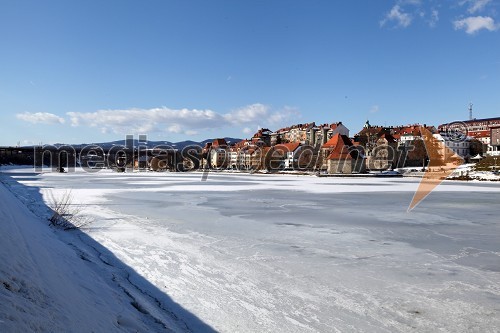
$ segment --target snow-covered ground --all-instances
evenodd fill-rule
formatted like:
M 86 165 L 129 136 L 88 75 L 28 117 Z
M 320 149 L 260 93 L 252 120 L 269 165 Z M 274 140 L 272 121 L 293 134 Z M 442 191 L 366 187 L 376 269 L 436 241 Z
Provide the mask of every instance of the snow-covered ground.
M 449 177 L 456 177 L 468 175 L 471 178 L 475 180 L 486 181 L 500 181 L 500 174 L 496 173 L 492 171 L 475 171 L 475 164 L 465 164 L 458 167 Z
M 85 238 L 81 232 L 64 233 L 65 241 L 73 243 L 74 260 L 107 251 L 122 271 L 136 271 L 121 284 L 137 298 L 144 297 L 142 291 L 156 299 L 163 297 L 169 301 L 159 309 L 150 304 L 148 316 L 131 317 L 130 323 L 147 323 L 148 318 L 161 318 L 163 323 L 170 323 L 163 312 L 173 312 L 171 317 L 194 325 L 193 331 L 209 331 L 211 327 L 220 332 L 390 332 L 401 331 L 498 332 L 500 323 L 500 184 L 479 182 L 444 182 L 409 214 L 407 209 L 420 180 L 404 178 L 320 178 L 312 176 L 228 174 L 209 174 L 207 181 L 201 181 L 202 173 L 135 173 L 119 174 L 103 170 L 93 174 L 79 172 L 63 174 L 49 173 L 38 175 L 17 172 L 3 177 L 4 182 L 31 210 L 42 216 L 46 207 L 38 201 L 40 190 L 47 201 L 52 192 L 56 197 L 71 188 L 76 199 L 96 221 L 84 232 L 92 238 Z M 152 302 L 146 299 L 138 303 L 143 307 Z M 90 249 L 91 241 L 103 248 Z M 130 303 L 122 293 L 115 297 Z M 109 297 L 103 294 L 103 307 Z
M 496 173 L 492 171 L 476 171 L 475 168 L 476 164 L 472 163 L 470 164 L 464 164 L 457 167 L 448 177 L 448 179 L 453 179 L 462 176 L 469 176 L 471 180 L 478 181 L 500 181 L 500 174 Z M 421 168 L 408 167 L 402 168 L 395 169 L 406 176 L 415 177 L 422 177 L 425 173 Z M 437 168 L 433 170 L 439 172 Z

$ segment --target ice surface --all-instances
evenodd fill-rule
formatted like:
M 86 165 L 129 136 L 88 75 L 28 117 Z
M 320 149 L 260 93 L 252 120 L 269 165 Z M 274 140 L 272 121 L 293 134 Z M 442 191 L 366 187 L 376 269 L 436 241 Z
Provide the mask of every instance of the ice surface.
M 119 174 L 103 171 L 92 175 L 81 172 L 63 174 L 48 173 L 37 176 L 17 175 L 17 181 L 26 186 L 39 187 L 44 195 L 71 189 L 78 201 L 85 203 L 85 212 L 96 217 L 96 222 L 86 232 L 120 259 L 175 301 L 209 325 L 222 332 L 382 332 L 407 331 L 498 332 L 500 322 L 500 184 L 479 182 L 445 182 L 414 210 L 408 214 L 407 208 L 418 185 L 418 179 L 338 178 L 286 175 L 259 175 L 211 173 L 204 183 L 201 173 L 133 173 Z

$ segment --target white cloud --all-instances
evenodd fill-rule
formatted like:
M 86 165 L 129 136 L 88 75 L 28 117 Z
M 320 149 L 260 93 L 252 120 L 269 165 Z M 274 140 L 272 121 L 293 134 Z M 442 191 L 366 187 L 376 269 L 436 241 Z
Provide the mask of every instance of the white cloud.
M 442 7 L 438 4 L 433 6 L 433 0 L 428 1 L 418 0 L 396 0 L 394 5 L 389 12 L 385 14 L 384 18 L 380 22 L 380 27 L 392 22 L 395 27 L 400 27 L 405 28 L 411 25 L 416 20 L 421 20 L 431 28 L 435 27 L 439 19 L 439 12 L 436 8 Z
M 269 107 L 265 105 L 257 103 L 240 108 L 235 110 L 230 113 L 223 115 L 224 119 L 230 123 L 235 124 L 252 123 L 261 120 L 269 115 Z
M 438 10 L 434 9 L 432 9 L 431 12 L 431 17 L 429 21 L 429 26 L 434 28 L 439 20 L 439 14 Z
M 280 112 L 276 112 L 272 114 L 269 115 L 268 120 L 263 122 L 267 125 L 276 125 L 278 124 L 283 125 L 289 123 L 293 120 L 300 118 L 300 112 L 295 108 L 287 106 L 285 106 Z
M 459 3 L 462 7 L 465 4 L 469 4 L 468 11 L 468 12 L 472 14 L 482 10 L 492 1 L 490 0 L 464 0 Z
M 454 26 L 455 30 L 465 30 L 469 34 L 474 34 L 480 30 L 485 29 L 491 31 L 498 30 L 499 26 L 495 24 L 494 19 L 490 17 L 480 16 L 473 17 L 468 17 L 464 19 L 454 21 Z
M 181 131 L 181 126 L 178 124 L 174 124 L 170 126 L 167 129 L 168 132 L 175 133 L 180 133 Z
M 16 118 L 33 124 L 61 124 L 65 122 L 64 118 L 62 118 L 54 114 L 50 113 L 42 112 L 33 113 L 27 112 L 23 112 L 25 113 L 18 114 L 17 113 Z
M 271 126 L 278 125 L 296 115 L 297 111 L 286 107 L 281 110 L 274 111 L 268 106 L 256 103 L 235 110 L 225 114 L 218 113 L 211 110 L 183 109 L 171 109 L 166 107 L 146 109 L 102 110 L 87 113 L 75 112 L 67 112 L 71 125 L 75 127 L 79 126 L 98 127 L 103 132 L 111 132 L 123 134 L 134 133 L 146 133 L 157 132 L 193 135 L 201 131 L 216 128 L 233 127 L 237 125 L 245 125 L 251 127 L 261 123 Z
M 412 16 L 408 13 L 404 12 L 400 5 L 395 5 L 386 15 L 382 21 L 380 21 L 380 26 L 384 26 L 387 23 L 393 21 L 395 22 L 397 26 L 405 28 L 409 26 L 411 24 L 412 20 Z
M 241 131 L 245 134 L 250 134 L 252 132 L 251 128 L 247 127 L 246 127 Z
M 175 110 L 164 107 L 148 109 L 100 110 L 93 112 L 84 113 L 78 112 L 67 112 L 72 126 L 81 126 L 98 127 L 117 133 L 136 133 L 159 132 L 180 132 L 184 129 L 199 128 L 207 128 L 217 126 L 218 122 L 223 121 L 222 117 L 216 113 L 210 110 L 185 109 Z

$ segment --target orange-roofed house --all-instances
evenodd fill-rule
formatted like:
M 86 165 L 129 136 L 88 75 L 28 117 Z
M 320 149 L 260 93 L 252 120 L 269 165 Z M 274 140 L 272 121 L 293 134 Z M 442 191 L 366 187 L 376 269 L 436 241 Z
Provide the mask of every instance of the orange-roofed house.
M 320 155 L 322 160 L 322 164 L 321 169 L 326 171 L 327 167 L 327 158 L 338 145 L 345 146 L 352 146 L 352 141 L 345 135 L 343 135 L 339 133 L 338 133 L 334 135 L 327 141 L 321 147 L 321 153 Z
M 347 136 L 339 134 L 336 134 L 321 147 L 322 153 L 327 156 L 324 159 L 323 167 L 326 166 L 326 169 L 329 174 L 343 174 L 362 173 L 366 172 L 366 165 L 364 156 L 361 149 L 355 146 Z

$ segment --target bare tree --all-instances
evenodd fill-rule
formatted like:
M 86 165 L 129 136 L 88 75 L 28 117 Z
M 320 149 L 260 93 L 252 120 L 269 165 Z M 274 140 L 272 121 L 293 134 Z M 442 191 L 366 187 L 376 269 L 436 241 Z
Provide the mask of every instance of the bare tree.
M 56 198 L 51 191 L 50 196 L 49 207 L 52 209 L 53 213 L 49 220 L 51 225 L 66 230 L 77 229 L 88 225 L 93 222 L 92 218 L 81 213 L 83 209 L 80 204 L 75 204 L 71 189 L 67 190 L 60 196 Z

